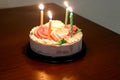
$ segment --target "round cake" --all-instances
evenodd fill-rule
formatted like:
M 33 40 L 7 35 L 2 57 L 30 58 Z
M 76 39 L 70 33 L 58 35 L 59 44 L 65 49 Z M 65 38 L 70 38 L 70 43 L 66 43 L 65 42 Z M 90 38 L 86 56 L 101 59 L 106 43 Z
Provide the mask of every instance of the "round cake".
M 72 34 L 71 36 L 71 30 L 70 25 L 66 25 L 60 21 L 58 20 L 52 20 L 51 28 L 49 31 L 49 22 L 45 24 L 42 26 L 37 26 L 32 28 L 32 30 L 31 30 L 29 35 L 30 39 L 30 46 L 33 51 L 38 54 L 45 56 L 58 57 L 68 56 L 78 53 L 76 52 L 80 52 L 82 49 L 82 39 L 83 35 L 81 31 L 82 30 L 77 27 L 78 26 L 73 25 Z

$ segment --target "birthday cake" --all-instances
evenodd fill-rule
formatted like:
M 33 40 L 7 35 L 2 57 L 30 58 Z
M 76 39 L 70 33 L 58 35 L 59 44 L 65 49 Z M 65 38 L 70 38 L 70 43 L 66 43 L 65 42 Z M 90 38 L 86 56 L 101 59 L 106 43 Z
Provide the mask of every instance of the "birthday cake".
M 59 57 L 68 56 L 76 54 L 76 53 L 81 51 L 82 49 L 82 41 L 83 33 L 82 35 L 81 29 L 80 29 L 75 25 L 73 25 L 72 35 L 71 36 L 70 24 L 66 25 L 62 22 L 58 20 L 52 20 L 51 28 L 49 31 L 49 23 L 47 23 L 41 26 L 37 26 L 32 28 L 29 35 L 30 39 L 30 46 L 32 50 L 36 53 L 44 56 Z

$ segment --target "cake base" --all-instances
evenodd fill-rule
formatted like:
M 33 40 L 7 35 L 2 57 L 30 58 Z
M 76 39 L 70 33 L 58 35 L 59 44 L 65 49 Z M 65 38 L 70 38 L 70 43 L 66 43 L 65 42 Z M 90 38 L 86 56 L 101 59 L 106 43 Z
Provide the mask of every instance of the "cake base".
M 75 61 L 83 57 L 84 55 L 85 57 L 86 51 L 86 46 L 83 40 L 82 46 L 82 50 L 72 55 L 67 56 L 57 57 L 46 56 L 39 54 L 35 53 L 30 47 L 30 43 L 27 45 L 26 50 L 26 54 L 29 58 L 37 60 L 44 62 L 51 63 L 65 63 Z M 42 53 L 42 52 L 41 51 L 41 53 Z

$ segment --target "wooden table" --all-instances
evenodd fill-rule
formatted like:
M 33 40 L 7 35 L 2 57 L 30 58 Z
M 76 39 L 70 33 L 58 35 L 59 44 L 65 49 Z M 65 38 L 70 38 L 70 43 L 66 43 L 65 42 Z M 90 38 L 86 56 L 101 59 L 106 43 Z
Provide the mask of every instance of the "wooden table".
M 94 23 L 80 16 L 76 15 L 74 17 L 74 23 L 82 29 L 84 35 L 84 39 L 83 39 L 87 47 L 87 51 L 85 56 L 76 61 L 64 64 L 51 64 L 42 62 L 38 60 L 32 59 L 25 55 L 26 46 L 29 42 L 29 32 L 32 28 L 33 27 L 39 25 L 39 10 L 37 5 L 33 5 L 33 6 L 20 7 L 16 8 L 2 9 L 0 11 L 0 58 L 0 80 L 120 80 L 120 35 L 117 34 L 111 31 L 106 29 L 101 26 Z M 45 15 L 44 22 L 48 22 L 47 10 L 50 9 L 53 13 L 53 19 L 58 19 L 62 21 L 64 21 L 64 19 L 65 9 L 55 4 L 50 3 L 45 5 Z

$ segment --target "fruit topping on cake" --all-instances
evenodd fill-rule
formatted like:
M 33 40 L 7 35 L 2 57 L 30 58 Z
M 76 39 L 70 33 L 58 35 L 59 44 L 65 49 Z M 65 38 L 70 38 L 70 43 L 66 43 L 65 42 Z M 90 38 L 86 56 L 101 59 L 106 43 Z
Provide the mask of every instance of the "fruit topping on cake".
M 71 43 L 72 41 L 72 43 L 78 40 L 79 40 L 81 30 L 77 27 L 78 26 L 73 25 L 73 37 L 70 36 L 70 25 L 66 25 L 61 22 L 62 21 L 56 20 L 52 20 L 51 28 L 50 33 L 50 38 L 48 38 L 49 24 L 50 23 L 47 23 L 42 26 L 40 26 L 33 28 L 31 32 L 30 32 L 32 36 L 33 34 L 35 38 L 36 36 L 37 41 L 41 43 L 51 44 L 55 44 L 62 45 L 64 43 Z

